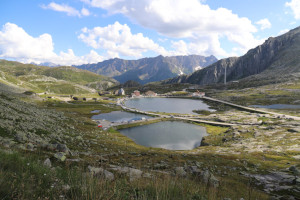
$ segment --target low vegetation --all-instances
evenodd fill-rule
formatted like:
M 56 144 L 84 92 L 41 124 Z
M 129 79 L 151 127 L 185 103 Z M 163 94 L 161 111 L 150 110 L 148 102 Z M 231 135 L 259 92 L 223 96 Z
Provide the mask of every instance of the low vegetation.
M 96 123 L 90 119 L 92 115 L 91 111 L 98 110 L 104 113 L 122 109 L 113 100 L 101 97 L 96 93 L 77 94 L 78 100 L 72 100 L 69 94 L 36 95 L 34 88 L 24 90 L 0 83 L 0 199 L 188 199 L 260 199 L 269 199 L 273 197 L 285 199 L 292 198 L 299 198 L 299 161 L 299 122 L 295 120 L 280 118 L 267 114 L 250 113 L 208 102 L 210 106 L 219 112 L 209 112 L 199 111 L 198 119 L 234 123 L 238 125 L 231 127 L 222 127 L 196 123 L 205 127 L 209 135 L 204 138 L 201 146 L 189 151 L 174 151 L 156 148 L 151 148 L 138 145 L 132 140 L 119 133 L 117 129 L 174 119 L 160 118 L 130 125 L 123 125 L 105 130 L 98 128 Z M 262 103 L 270 104 L 284 102 L 293 94 L 291 98 L 296 105 L 299 95 L 297 84 L 279 84 L 274 87 L 268 86 L 246 89 L 242 91 L 232 90 L 219 90 L 203 88 L 207 95 L 240 104 L 251 105 Z M 153 87 L 145 86 L 145 90 L 159 88 L 161 92 L 179 91 L 190 86 L 184 84 L 179 87 L 171 84 L 169 88 L 158 86 Z M 21 77 L 35 66 L 28 65 L 23 72 L 17 70 L 16 75 L 12 76 L 9 82 L 16 86 Z M 298 115 L 293 111 L 285 110 L 281 112 L 293 115 Z M 265 177 L 274 178 L 274 182 L 264 182 Z M 4 70 L 1 81 L 7 83 L 6 75 Z M 51 76 L 57 76 L 50 71 Z M 188 88 L 189 92 L 196 90 Z

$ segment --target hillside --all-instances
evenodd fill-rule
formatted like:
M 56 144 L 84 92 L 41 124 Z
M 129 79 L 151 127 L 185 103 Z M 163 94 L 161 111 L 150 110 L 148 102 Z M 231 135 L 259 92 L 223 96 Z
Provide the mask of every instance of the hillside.
M 31 90 L 35 92 L 45 92 L 61 94 L 67 94 L 88 93 L 93 92 L 97 89 L 105 89 L 117 83 L 114 79 L 95 74 L 91 72 L 79 69 L 72 67 L 62 66 L 64 67 L 52 67 L 38 66 L 30 64 L 24 64 L 12 61 L 0 60 L 0 82 L 4 83 L 8 85 L 15 86 L 22 88 L 26 90 Z
M 188 74 L 207 66 L 217 61 L 217 59 L 213 56 L 206 57 L 202 56 L 194 55 L 188 56 L 177 56 L 167 57 L 159 56 L 152 58 L 144 58 L 137 60 L 125 60 L 116 58 L 97 63 L 98 64 L 88 64 L 75 67 L 87 70 L 106 76 L 113 77 L 120 82 L 123 83 L 129 80 L 133 80 L 143 84 L 150 82 L 163 80 L 169 78 L 175 77 L 181 74 Z
M 165 83 L 189 83 L 202 85 L 206 85 L 218 83 L 223 83 L 224 81 L 225 67 L 227 71 L 226 78 L 228 82 L 243 79 L 243 82 L 250 86 L 269 84 L 299 78 L 300 66 L 300 28 L 296 28 L 283 35 L 273 38 L 272 36 L 261 45 L 255 48 L 250 50 L 244 55 L 240 57 L 234 57 L 223 59 L 201 70 L 195 72 L 190 75 L 184 75 L 165 81 Z

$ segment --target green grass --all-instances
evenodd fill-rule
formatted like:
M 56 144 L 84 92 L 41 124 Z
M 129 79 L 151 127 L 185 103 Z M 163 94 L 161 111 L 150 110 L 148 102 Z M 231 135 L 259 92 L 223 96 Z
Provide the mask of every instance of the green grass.
M 8 83 L 13 84 L 26 89 L 27 90 L 31 90 L 38 93 L 45 92 L 60 94 L 75 94 L 90 93 L 90 91 L 77 86 L 78 85 L 87 86 L 91 89 L 98 89 L 99 84 L 100 85 L 105 88 L 109 87 L 117 83 L 111 78 L 95 74 L 91 72 L 85 70 L 81 70 L 73 67 L 49 67 L 39 66 L 28 64 L 22 64 L 17 62 L 2 60 L 0 60 L 0 69 L 2 72 L 0 75 L 0 81 L 4 83 Z
M 222 180 L 223 185 L 221 189 L 208 188 L 196 179 L 187 179 L 175 176 L 156 175 L 154 179 L 142 179 L 130 182 L 126 176 L 116 174 L 116 179 L 113 181 L 108 181 L 102 178 L 98 178 L 84 175 L 87 168 L 83 165 L 70 166 L 62 164 L 52 160 L 52 164 L 56 168 L 50 169 L 46 167 L 39 160 L 38 155 L 21 154 L 16 152 L 11 153 L 0 151 L 0 158 L 1 162 L 0 169 L 0 199 L 57 199 L 63 197 L 69 199 L 146 199 L 191 199 L 200 200 L 205 199 L 210 200 L 221 199 L 225 197 L 243 197 L 247 199 L 267 199 L 267 197 L 261 193 L 257 192 L 247 185 L 247 180 L 244 184 L 239 184 L 240 192 L 238 195 L 232 188 L 238 186 L 236 182 L 225 178 Z M 64 189 L 67 184 L 70 189 Z M 224 193 L 225 189 L 229 192 Z

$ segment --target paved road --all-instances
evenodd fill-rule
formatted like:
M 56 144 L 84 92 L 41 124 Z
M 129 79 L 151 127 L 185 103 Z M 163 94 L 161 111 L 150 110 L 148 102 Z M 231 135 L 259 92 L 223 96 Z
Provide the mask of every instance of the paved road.
M 270 114 L 276 116 L 276 117 L 287 118 L 295 120 L 300 120 L 300 117 L 289 115 L 282 114 L 273 112 L 267 111 L 261 109 L 253 108 L 248 107 L 239 105 L 232 103 L 221 100 L 216 99 L 209 97 L 204 96 L 204 97 L 201 98 L 204 99 L 211 101 L 217 102 L 228 105 L 242 109 L 247 111 L 260 113 L 265 114 Z

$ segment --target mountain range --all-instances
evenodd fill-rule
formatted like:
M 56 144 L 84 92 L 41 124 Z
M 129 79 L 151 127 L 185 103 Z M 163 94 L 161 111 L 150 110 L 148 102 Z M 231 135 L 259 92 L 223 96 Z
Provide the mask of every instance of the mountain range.
M 188 75 L 182 75 L 162 82 L 164 83 L 187 83 L 203 85 L 216 84 L 224 82 L 225 71 L 226 69 L 226 78 L 228 82 L 233 81 L 242 80 L 250 86 L 269 84 L 292 79 L 298 79 L 300 76 L 300 27 L 292 30 L 287 33 L 277 37 L 270 37 L 262 44 L 253 49 L 249 50 L 246 54 L 240 57 L 232 57 L 220 60 L 213 64 L 205 68 Z
M 203 68 L 217 61 L 217 58 L 213 56 L 208 56 L 208 57 L 197 55 L 191 55 L 187 56 L 173 56 L 169 57 L 159 56 L 151 58 L 144 58 L 137 60 L 125 60 L 117 58 L 108 60 L 94 64 L 86 64 L 74 67 L 82 69 L 88 70 L 92 72 L 106 76 L 112 77 L 122 83 L 131 80 L 136 81 L 142 84 L 150 82 L 159 81 L 170 78 L 175 77 L 182 74 L 189 74 L 195 71 Z

